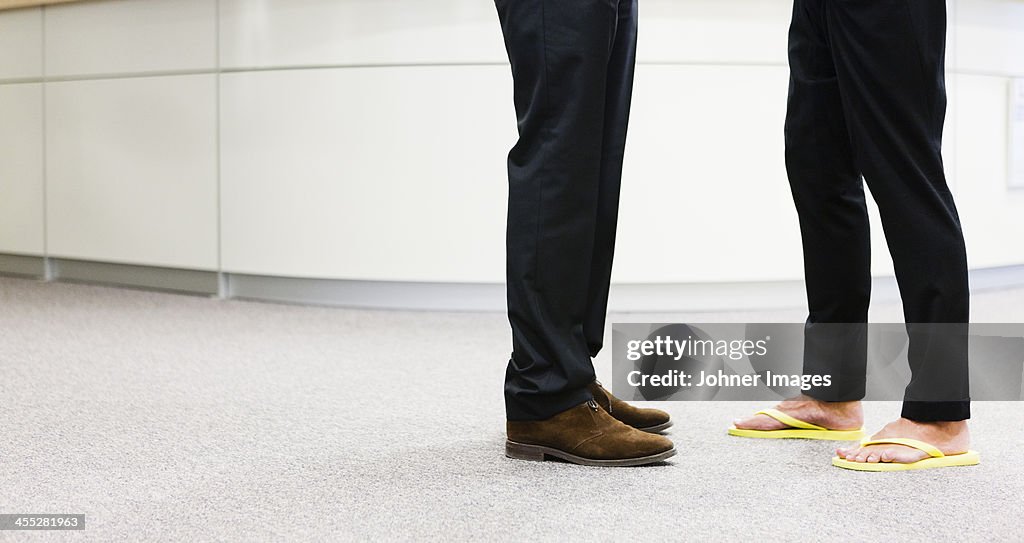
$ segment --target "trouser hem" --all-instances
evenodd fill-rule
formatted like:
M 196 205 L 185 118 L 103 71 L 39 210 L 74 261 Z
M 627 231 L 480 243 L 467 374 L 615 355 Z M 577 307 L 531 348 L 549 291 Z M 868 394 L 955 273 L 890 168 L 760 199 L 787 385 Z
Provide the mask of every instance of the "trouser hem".
M 946 401 L 938 402 L 916 401 L 906 400 L 903 405 L 902 417 L 917 422 L 950 422 L 967 420 L 971 418 L 971 404 L 970 400 L 962 401 Z
M 586 388 L 567 391 L 562 393 L 531 396 L 520 395 L 516 396 L 506 395 L 506 416 L 508 421 L 540 421 L 547 420 L 561 413 L 593 399 L 592 393 Z

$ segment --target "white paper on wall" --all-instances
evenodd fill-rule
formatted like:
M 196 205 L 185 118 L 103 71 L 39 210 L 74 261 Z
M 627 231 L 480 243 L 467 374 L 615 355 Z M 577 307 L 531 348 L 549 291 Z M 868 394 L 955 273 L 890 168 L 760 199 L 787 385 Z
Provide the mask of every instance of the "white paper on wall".
M 1024 77 L 1011 80 L 1010 88 L 1009 121 L 1009 150 L 1008 154 L 1009 162 L 1009 186 L 1015 188 L 1024 188 Z

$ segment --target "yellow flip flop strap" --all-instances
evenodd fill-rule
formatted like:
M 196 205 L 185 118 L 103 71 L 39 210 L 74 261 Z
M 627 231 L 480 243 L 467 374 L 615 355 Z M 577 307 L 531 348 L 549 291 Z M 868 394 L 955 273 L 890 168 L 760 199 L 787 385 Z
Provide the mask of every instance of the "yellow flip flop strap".
M 799 429 L 816 430 L 827 430 L 826 428 L 802 421 L 775 409 L 767 409 L 756 412 L 758 413 L 755 414 L 768 416 L 790 427 Z
M 887 438 L 881 439 L 865 441 L 860 444 L 864 446 L 885 444 L 891 444 L 902 445 L 916 449 L 926 453 L 935 458 L 941 458 L 945 456 L 937 447 L 925 442 L 908 438 Z

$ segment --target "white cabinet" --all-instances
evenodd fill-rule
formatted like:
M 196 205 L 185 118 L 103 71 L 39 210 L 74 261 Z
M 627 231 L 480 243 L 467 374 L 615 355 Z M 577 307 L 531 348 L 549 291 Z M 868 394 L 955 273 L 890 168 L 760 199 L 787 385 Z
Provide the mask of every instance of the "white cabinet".
M 515 140 L 515 119 L 511 109 L 511 90 L 505 66 L 445 67 L 300 70 L 225 74 L 222 84 L 223 265 L 226 271 L 285 276 L 418 281 L 502 281 L 506 195 L 505 155 Z
M 212 70 L 216 65 L 216 0 L 105 0 L 45 7 L 45 37 L 46 75 L 53 77 L 79 77 L 85 75 L 148 73 L 182 70 Z
M 30 9 L 20 9 L 0 12 L 0 80 L 41 77 L 43 71 L 42 30 L 42 11 L 39 7 Z
M 495 7 L 492 0 L 291 0 L 221 0 L 221 63 L 226 68 L 338 65 L 501 63 L 506 59 Z
M 0 12 L 0 253 L 49 254 L 56 257 L 284 277 L 454 283 L 493 283 L 503 281 L 507 152 L 516 140 L 511 78 L 494 3 L 486 0 L 104 0 Z M 784 165 L 783 133 L 788 71 L 785 59 L 792 0 L 642 0 L 635 97 L 624 173 L 615 282 L 633 284 L 796 281 L 803 277 L 800 238 Z M 949 0 L 949 113 L 944 151 L 949 179 L 958 200 L 973 268 L 1024 265 L 1019 240 L 1024 233 L 1024 190 L 1007 188 L 1016 164 L 1007 89 L 1010 80 L 1024 74 L 1024 4 L 1018 0 Z M 874 274 L 893 274 L 882 231 L 873 212 Z
M 43 183 L 43 150 L 42 85 L 38 83 L 0 85 L 0 172 L 0 253 L 39 255 L 44 254 Z
M 214 74 L 58 82 L 49 84 L 46 94 L 47 229 L 50 255 L 60 257 L 169 267 L 213 270 L 217 268 L 217 190 L 216 85 Z

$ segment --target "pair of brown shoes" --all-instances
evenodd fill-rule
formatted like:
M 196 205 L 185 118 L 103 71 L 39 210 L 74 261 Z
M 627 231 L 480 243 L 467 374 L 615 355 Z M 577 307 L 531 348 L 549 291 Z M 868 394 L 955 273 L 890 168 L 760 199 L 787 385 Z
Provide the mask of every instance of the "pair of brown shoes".
M 659 410 L 638 408 L 620 400 L 596 382 L 589 386 L 593 399 L 543 421 L 507 421 L 506 455 L 511 458 L 541 461 L 553 456 L 577 464 L 592 466 L 639 466 L 663 461 L 676 453 L 673 443 L 668 439 L 655 433 L 672 426 L 669 414 Z

